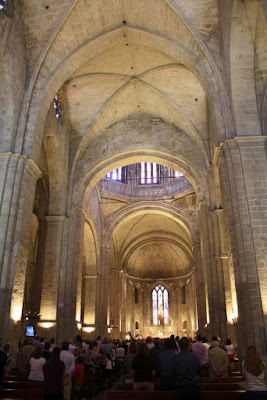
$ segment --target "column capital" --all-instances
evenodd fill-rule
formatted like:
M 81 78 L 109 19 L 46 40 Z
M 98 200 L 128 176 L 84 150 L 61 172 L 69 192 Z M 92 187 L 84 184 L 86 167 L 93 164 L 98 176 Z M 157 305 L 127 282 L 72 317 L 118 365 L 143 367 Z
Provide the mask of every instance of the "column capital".
M 67 221 L 73 222 L 73 218 L 72 217 L 68 217 L 64 215 L 47 215 L 49 216 L 45 216 L 45 220 L 48 222 L 52 222 L 50 223 L 56 222 L 54 223 L 58 222 L 62 222 Z
M 105 253 L 109 253 L 110 255 L 111 249 L 109 247 L 103 246 L 101 247 L 101 251 Z
M 0 159 L 9 159 L 9 160 L 13 159 L 18 161 L 20 160 L 24 161 L 25 165 L 28 167 L 29 171 L 34 177 L 36 180 L 41 177 L 42 173 L 41 171 L 35 162 L 35 161 L 29 158 L 25 155 L 24 155 L 17 153 L 7 152 L 5 153 L 0 153 Z

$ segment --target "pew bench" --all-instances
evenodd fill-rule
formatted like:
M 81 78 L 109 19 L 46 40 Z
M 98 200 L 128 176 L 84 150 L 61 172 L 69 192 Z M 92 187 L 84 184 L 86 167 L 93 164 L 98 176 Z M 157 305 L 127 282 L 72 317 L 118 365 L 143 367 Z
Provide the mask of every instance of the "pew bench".
M 0 399 L 11 400 L 11 399 L 30 400 L 43 400 L 44 394 L 44 386 L 43 382 L 32 382 L 24 380 L 17 380 L 19 381 L 11 380 L 3 380 L 3 389 L 0 393 Z
M 20 400 L 43 400 L 43 392 L 39 390 L 26 388 L 27 389 L 17 388 L 6 388 L 8 389 L 3 389 L 0 393 L 0 399 L 9 400 L 19 399 Z
M 106 400 L 179 400 L 177 392 L 173 391 L 155 391 L 151 392 L 139 391 L 108 391 L 106 394 Z M 243 390 L 236 390 L 228 391 L 230 390 L 220 391 L 206 390 L 201 392 L 201 400 L 239 400 L 243 399 L 245 391 Z

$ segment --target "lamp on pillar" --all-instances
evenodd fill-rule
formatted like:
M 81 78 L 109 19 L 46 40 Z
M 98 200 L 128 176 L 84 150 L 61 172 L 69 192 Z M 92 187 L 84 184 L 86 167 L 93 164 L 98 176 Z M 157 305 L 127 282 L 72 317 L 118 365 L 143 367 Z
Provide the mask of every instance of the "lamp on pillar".
M 31 320 L 38 320 L 39 322 L 41 315 L 41 314 L 35 311 L 35 312 L 28 311 L 23 313 L 23 317 L 24 317 L 26 321 Z

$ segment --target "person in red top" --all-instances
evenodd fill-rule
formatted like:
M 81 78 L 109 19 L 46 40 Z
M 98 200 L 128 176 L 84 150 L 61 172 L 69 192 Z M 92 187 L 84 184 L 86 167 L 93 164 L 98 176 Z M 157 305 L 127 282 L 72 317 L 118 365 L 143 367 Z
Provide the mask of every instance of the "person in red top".
M 77 358 L 77 363 L 75 367 L 74 374 L 74 389 L 75 399 L 81 399 L 81 395 L 83 382 L 84 369 L 83 360 L 83 358 L 79 356 Z

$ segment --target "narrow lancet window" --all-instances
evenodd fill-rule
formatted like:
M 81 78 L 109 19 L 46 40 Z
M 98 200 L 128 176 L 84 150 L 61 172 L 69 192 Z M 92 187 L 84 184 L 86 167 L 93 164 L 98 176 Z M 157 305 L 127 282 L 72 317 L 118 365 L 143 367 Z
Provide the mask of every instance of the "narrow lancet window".
M 152 294 L 152 311 L 153 325 L 168 325 L 169 323 L 169 295 L 167 290 L 164 286 L 160 285 L 158 285 L 153 289 Z

